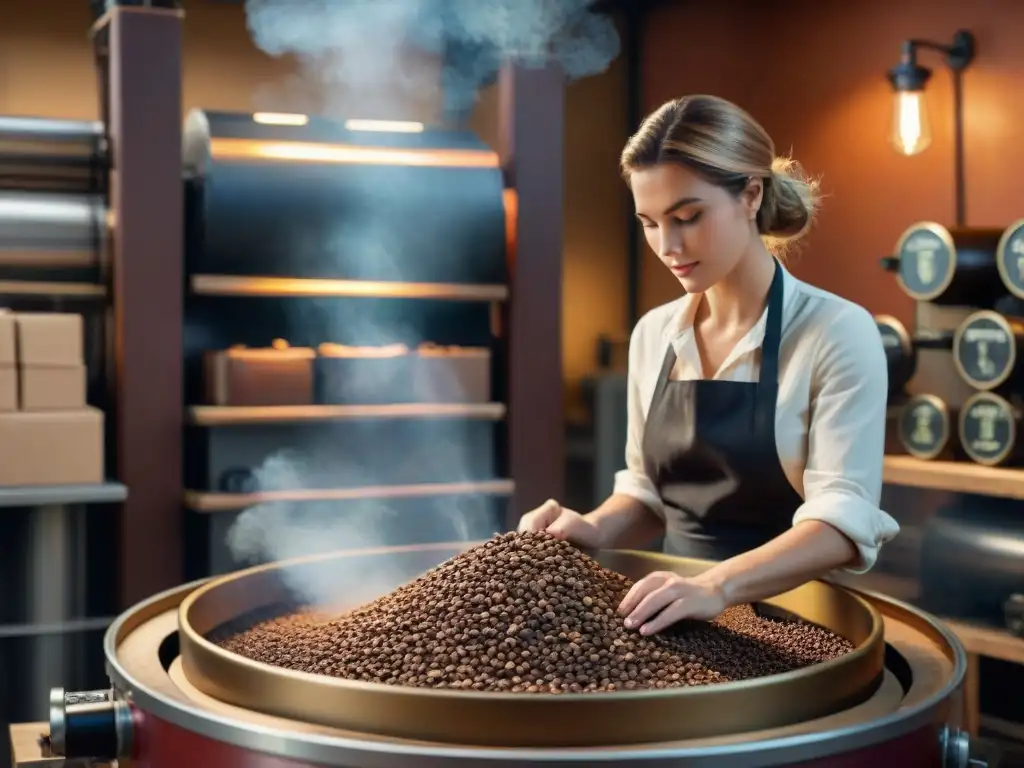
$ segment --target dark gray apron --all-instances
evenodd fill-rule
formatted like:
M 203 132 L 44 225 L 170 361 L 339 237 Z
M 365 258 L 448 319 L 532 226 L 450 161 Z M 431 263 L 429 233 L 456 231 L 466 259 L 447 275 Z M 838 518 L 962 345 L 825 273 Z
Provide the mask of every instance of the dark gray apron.
M 779 460 L 775 436 L 775 417 L 778 385 L 783 299 L 783 272 L 778 262 L 769 292 L 767 317 L 758 383 L 706 380 L 671 381 L 669 377 L 677 359 L 670 343 L 647 415 L 643 441 L 645 471 L 656 487 L 663 503 L 666 528 L 664 548 L 668 554 L 721 561 L 757 547 L 786 531 L 803 500 L 790 483 Z

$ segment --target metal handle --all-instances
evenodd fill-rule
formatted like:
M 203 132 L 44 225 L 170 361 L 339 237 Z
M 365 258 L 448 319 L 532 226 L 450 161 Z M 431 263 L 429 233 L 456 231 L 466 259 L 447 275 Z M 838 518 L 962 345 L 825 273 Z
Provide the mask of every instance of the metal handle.
M 881 267 L 888 272 L 896 272 L 899 268 L 900 260 L 898 256 L 889 255 L 881 258 L 880 261 Z
M 49 718 L 50 722 L 49 747 L 53 754 L 71 760 L 113 761 L 129 758 L 132 750 L 132 721 L 130 708 L 126 702 L 118 697 L 113 689 L 78 692 L 67 692 L 62 688 L 55 688 L 50 691 Z

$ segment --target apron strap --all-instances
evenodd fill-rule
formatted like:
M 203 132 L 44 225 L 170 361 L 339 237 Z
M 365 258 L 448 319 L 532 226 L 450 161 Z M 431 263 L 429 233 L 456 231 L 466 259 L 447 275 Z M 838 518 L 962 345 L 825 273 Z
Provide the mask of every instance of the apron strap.
M 756 393 L 754 430 L 761 434 L 774 434 L 774 422 L 777 405 L 780 349 L 783 306 L 783 273 L 781 265 L 773 258 L 775 270 L 769 292 L 766 325 L 762 349 L 760 372 Z

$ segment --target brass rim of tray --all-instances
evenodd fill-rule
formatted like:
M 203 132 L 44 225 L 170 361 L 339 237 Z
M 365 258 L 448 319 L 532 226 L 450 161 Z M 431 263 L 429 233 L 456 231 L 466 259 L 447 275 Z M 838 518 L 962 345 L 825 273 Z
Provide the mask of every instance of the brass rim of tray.
M 883 623 L 879 612 L 864 599 L 835 585 L 816 580 L 764 603 L 830 629 L 854 642 L 855 649 L 842 657 L 791 672 L 734 682 L 686 688 L 557 695 L 460 691 L 375 684 L 278 668 L 228 652 L 205 638 L 213 630 L 259 609 L 287 600 L 289 593 L 280 576 L 290 570 L 325 568 L 343 559 L 376 558 L 416 557 L 431 549 L 436 555 L 435 565 L 469 548 L 474 542 L 331 553 L 246 569 L 204 584 L 182 600 L 179 612 L 180 653 L 186 677 L 197 689 L 218 700 L 268 714 L 360 732 L 400 738 L 449 743 L 518 747 L 600 746 L 674 741 L 786 726 L 838 712 L 867 700 L 881 683 L 884 663 Z M 712 563 L 647 552 L 613 550 L 593 553 L 601 564 L 633 578 L 657 570 L 693 576 Z

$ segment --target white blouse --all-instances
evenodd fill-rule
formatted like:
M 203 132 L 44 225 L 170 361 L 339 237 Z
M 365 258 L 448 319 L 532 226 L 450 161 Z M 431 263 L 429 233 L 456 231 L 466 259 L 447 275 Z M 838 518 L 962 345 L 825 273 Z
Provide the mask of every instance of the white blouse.
M 888 388 L 887 363 L 880 336 L 872 316 L 861 306 L 802 282 L 783 269 L 783 309 L 775 438 L 782 468 L 794 489 L 805 500 L 794 515 L 794 524 L 804 520 L 821 520 L 839 529 L 857 545 L 861 559 L 846 570 L 861 574 L 874 566 L 880 547 L 900 532 L 897 522 L 880 508 Z M 616 474 L 614 492 L 636 498 L 660 516 L 665 514 L 657 489 L 644 472 L 642 442 L 646 418 L 669 343 L 678 358 L 671 376 L 673 380 L 702 379 L 702 368 L 692 326 L 699 300 L 689 295 L 649 311 L 632 331 L 629 354 L 626 468 Z M 713 379 L 746 382 L 757 381 L 768 310 L 732 351 Z

